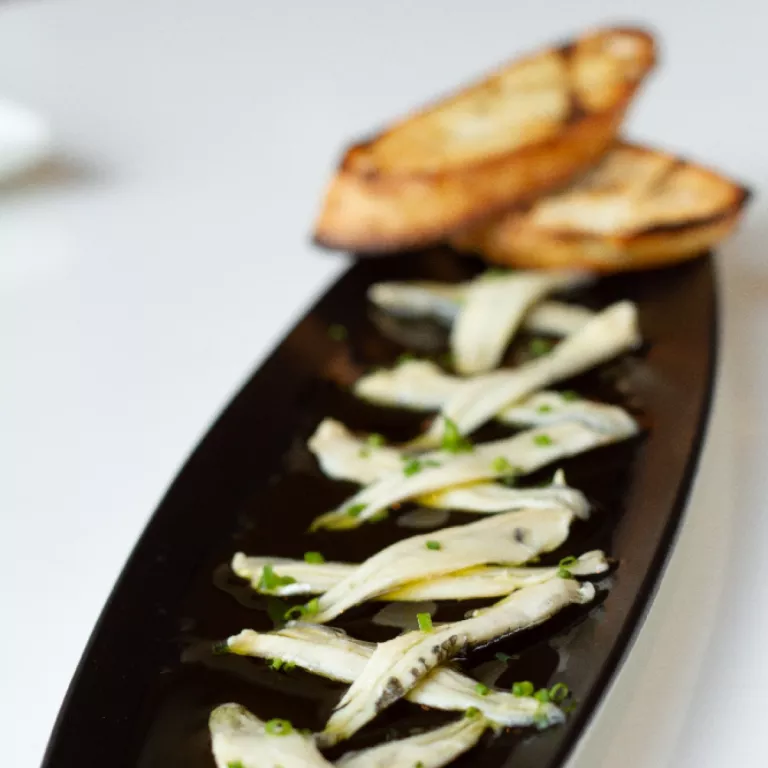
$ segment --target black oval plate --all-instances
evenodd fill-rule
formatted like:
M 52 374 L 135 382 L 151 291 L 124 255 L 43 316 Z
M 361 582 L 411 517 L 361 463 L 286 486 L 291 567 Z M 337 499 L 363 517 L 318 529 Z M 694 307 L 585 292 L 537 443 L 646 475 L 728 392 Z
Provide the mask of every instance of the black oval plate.
M 440 251 L 358 263 L 316 304 L 227 407 L 177 477 L 134 550 L 96 626 L 64 702 L 43 762 L 46 768 L 74 765 L 155 768 L 212 768 L 206 721 L 211 707 L 228 700 L 243 703 L 263 718 L 288 717 L 299 727 L 320 728 L 343 688 L 300 672 L 278 673 L 256 660 L 210 654 L 210 642 L 247 627 L 268 628 L 264 600 L 239 586 L 224 565 L 234 551 L 299 557 L 306 549 L 319 550 L 331 559 L 360 560 L 407 532 L 390 521 L 351 532 L 304 534 L 310 519 L 345 498 L 354 487 L 322 478 L 304 443 L 322 417 L 336 416 L 355 429 L 384 432 L 394 440 L 415 434 L 421 416 L 363 405 L 338 386 L 364 366 L 390 364 L 404 349 L 379 331 L 364 294 L 369 283 L 390 279 L 463 280 L 480 268 L 473 260 Z M 599 307 L 622 297 L 637 301 L 646 348 L 639 354 L 573 381 L 582 392 L 638 407 L 648 434 L 632 443 L 594 452 L 564 463 L 570 482 L 592 496 L 598 511 L 589 523 L 577 525 L 564 554 L 601 546 L 620 563 L 596 604 L 587 611 L 569 610 L 542 626 L 472 654 L 464 663 L 472 674 L 488 673 L 496 650 L 515 656 L 499 684 L 530 678 L 539 686 L 561 679 L 575 692 L 579 706 L 565 725 L 540 733 L 507 733 L 496 739 L 490 737 L 454 765 L 547 768 L 560 766 L 597 705 L 654 592 L 680 522 L 704 432 L 712 387 L 716 342 L 716 310 L 712 259 L 708 257 L 665 271 L 605 278 L 582 298 Z M 361 746 L 408 727 L 441 718 L 401 702 L 345 746 Z M 341 624 L 357 637 L 383 637 L 368 621 L 369 607 L 351 611 Z M 439 350 L 445 336 L 424 322 L 407 330 L 409 340 Z M 328 327 L 335 322 L 349 329 L 348 341 L 329 339 Z M 454 617 L 457 607 L 441 606 L 439 620 Z

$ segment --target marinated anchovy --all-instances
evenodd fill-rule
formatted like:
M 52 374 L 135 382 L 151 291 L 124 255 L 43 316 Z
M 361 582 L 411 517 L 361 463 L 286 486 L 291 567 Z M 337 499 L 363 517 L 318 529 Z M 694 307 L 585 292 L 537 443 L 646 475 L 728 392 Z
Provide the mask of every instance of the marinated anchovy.
M 534 488 L 514 488 L 498 483 L 481 482 L 455 487 L 418 497 L 417 501 L 424 506 L 443 509 L 453 509 L 486 514 L 492 514 L 524 508 L 548 507 L 557 504 L 567 507 L 579 518 L 588 518 L 590 507 L 589 502 L 582 492 L 567 485 L 563 470 L 557 470 L 549 486 Z M 516 472 L 522 474 L 519 467 Z
M 479 715 L 472 717 L 465 717 L 441 727 L 406 738 L 387 742 L 368 749 L 344 755 L 335 765 L 339 768 L 392 768 L 396 766 L 430 768 L 441 768 L 474 746 L 490 724 L 486 719 Z
M 470 433 L 511 405 L 557 381 L 579 374 L 637 346 L 640 342 L 636 306 L 630 302 L 624 301 L 615 304 L 599 313 L 577 332 L 568 337 L 546 354 L 511 370 L 499 370 L 472 378 L 444 405 L 440 414 L 454 423 L 461 434 Z M 412 443 L 413 447 L 425 448 L 440 444 L 444 427 L 441 419 L 437 419 L 430 430 Z
M 548 509 L 523 510 L 501 514 L 469 524 L 411 537 L 397 542 L 385 548 L 364 562 L 352 573 L 318 598 L 317 610 L 310 618 L 313 622 L 326 623 L 350 608 L 403 585 L 467 568 L 490 563 L 512 565 L 519 565 L 542 553 L 555 549 L 567 539 L 573 513 L 565 507 L 553 507 Z M 440 547 L 435 549 L 429 545 L 439 534 Z
M 565 272 L 528 272 L 518 271 L 493 279 L 481 278 L 472 282 L 466 290 L 464 299 L 453 325 L 451 335 L 451 346 L 456 370 L 462 375 L 473 375 L 483 373 L 497 367 L 510 341 L 520 325 L 527 310 L 547 294 L 560 289 L 570 287 L 584 279 L 579 276 Z
M 436 627 L 430 631 L 413 631 L 378 645 L 365 668 L 342 698 L 318 739 L 322 745 L 331 745 L 349 737 L 378 714 L 410 691 L 434 669 L 469 646 L 488 642 L 505 635 L 540 624 L 570 604 L 591 602 L 595 594 L 594 586 L 588 582 L 581 584 L 573 579 L 557 579 L 519 590 L 493 606 L 475 612 L 470 618 Z
M 264 768 L 274 766 L 285 768 L 331 768 L 332 764 L 327 761 L 318 750 L 313 737 L 298 732 L 286 720 L 272 720 L 264 723 L 242 706 L 228 702 L 215 708 L 208 719 L 213 755 L 217 768 Z
M 445 373 L 432 362 L 421 360 L 408 360 L 389 370 L 379 371 L 363 376 L 356 382 L 354 390 L 357 395 L 374 403 L 418 410 L 439 410 L 465 386 L 472 386 L 472 380 L 464 380 Z M 565 420 L 580 421 L 601 430 L 610 431 L 615 428 L 616 422 L 628 423 L 633 418 L 621 408 L 575 397 L 571 394 L 552 391 L 542 391 L 526 397 L 501 410 L 495 417 L 501 422 L 518 426 L 535 426 L 552 424 Z
M 261 633 L 246 629 L 226 641 L 231 653 L 266 659 L 279 659 L 307 670 L 314 674 L 341 682 L 352 683 L 359 677 L 376 649 L 376 645 L 351 638 L 342 631 L 323 626 L 304 624 L 298 622 L 274 632 Z M 449 711 L 465 711 L 474 707 L 485 717 L 498 725 L 508 727 L 527 727 L 535 723 L 540 727 L 561 722 L 565 718 L 561 709 L 552 703 L 541 703 L 532 696 L 517 696 L 507 691 L 478 688 L 477 681 L 449 667 L 440 667 L 429 674 L 404 696 L 413 704 Z
M 563 422 L 554 425 L 521 432 L 510 438 L 478 445 L 470 452 L 443 454 L 429 454 L 429 459 L 416 464 L 419 470 L 410 474 L 403 471 L 389 473 L 357 493 L 338 508 L 317 518 L 313 523 L 313 528 L 352 528 L 377 515 L 392 505 L 462 485 L 506 477 L 512 474 L 526 474 L 567 457 L 579 454 L 603 445 L 627 438 L 637 431 L 634 422 L 618 426 L 615 433 L 602 432 L 579 422 Z
M 320 424 L 308 442 L 309 449 L 316 457 L 324 473 L 331 478 L 349 480 L 363 484 L 369 484 L 388 472 L 395 472 L 403 468 L 403 455 L 400 450 L 380 444 L 380 440 L 360 439 L 351 434 L 344 425 L 335 420 L 326 418 Z
M 411 583 L 371 598 L 379 601 L 412 602 L 427 600 L 461 600 L 503 596 L 523 587 L 558 577 L 559 567 L 523 567 L 477 566 Z M 248 557 L 239 552 L 233 559 L 232 568 L 236 574 L 249 580 L 256 591 L 282 595 L 305 595 L 322 594 L 352 574 L 360 566 L 344 563 L 326 563 L 310 564 L 303 561 Z M 608 569 L 608 564 L 602 551 L 596 550 L 584 554 L 568 569 L 573 576 L 585 576 L 599 574 Z M 263 568 L 270 565 L 279 577 L 290 577 L 296 581 L 269 591 L 264 589 L 262 576 Z M 428 541 L 427 546 L 437 550 L 443 548 L 440 532 L 436 532 L 434 539 Z
M 373 284 L 368 292 L 368 297 L 374 305 L 394 315 L 407 318 L 432 317 L 448 325 L 454 321 L 471 283 L 453 284 L 415 281 L 411 282 L 390 282 Z M 554 301 L 543 301 L 530 309 L 523 319 L 523 327 L 529 332 L 560 336 L 569 335 L 585 324 L 595 314 L 587 308 Z

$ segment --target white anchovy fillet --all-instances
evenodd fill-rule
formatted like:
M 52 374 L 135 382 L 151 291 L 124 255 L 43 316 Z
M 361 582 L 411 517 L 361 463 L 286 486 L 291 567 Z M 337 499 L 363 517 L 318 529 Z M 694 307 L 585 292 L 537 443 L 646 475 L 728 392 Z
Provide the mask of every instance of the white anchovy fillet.
M 268 659 L 277 659 L 294 664 L 313 673 L 339 682 L 352 683 L 361 675 L 376 648 L 376 644 L 363 642 L 350 637 L 342 631 L 329 627 L 295 622 L 282 629 L 268 633 L 259 633 L 252 630 L 244 630 L 226 641 L 231 653 Z M 450 711 L 465 711 L 473 706 L 494 723 L 507 727 L 524 727 L 541 722 L 548 725 L 563 722 L 563 712 L 553 703 L 542 707 L 533 696 L 515 696 L 508 692 L 491 688 L 486 694 L 478 692 L 477 681 L 449 667 L 438 667 L 405 695 L 408 700 L 421 706 Z
M 346 578 L 318 598 L 318 611 L 308 619 L 314 622 L 326 623 L 351 607 L 408 583 L 438 576 L 466 568 L 490 563 L 510 565 L 521 564 L 542 553 L 553 550 L 566 540 L 573 517 L 571 511 L 563 507 L 554 507 L 547 509 L 532 509 L 500 514 L 465 525 L 442 529 L 439 533 L 422 534 L 395 542 L 368 559 Z M 427 542 L 433 540 L 438 534 L 441 546 L 438 550 L 427 548 Z
M 376 404 L 428 411 L 441 409 L 467 385 L 468 381 L 445 373 L 431 361 L 421 360 L 408 360 L 389 370 L 379 371 L 363 376 L 356 382 L 354 390 L 357 395 Z M 524 398 L 501 410 L 495 417 L 501 422 L 521 426 L 535 426 L 549 424 L 564 420 L 577 420 L 606 431 L 612 430 L 616 421 L 625 422 L 633 418 L 619 407 L 576 398 L 553 391 L 542 391 Z
M 579 374 L 639 345 L 640 341 L 636 307 L 632 302 L 623 301 L 613 305 L 598 314 L 577 332 L 568 337 L 546 354 L 511 370 L 496 371 L 469 379 L 455 395 L 451 397 L 441 410 L 443 416 L 452 420 L 463 435 L 470 433 L 509 406 L 557 381 Z M 439 445 L 443 431 L 442 419 L 436 419 L 428 433 L 413 442 L 411 446 L 423 448 Z
M 511 567 L 489 566 L 472 568 L 459 572 L 410 584 L 385 594 L 382 599 L 393 601 L 457 600 L 506 596 L 519 589 L 559 578 L 560 567 Z M 573 576 L 589 576 L 605 572 L 610 568 L 603 552 L 596 550 L 582 554 L 573 565 L 569 565 L 567 569 Z
M 334 419 L 325 418 L 308 441 L 308 447 L 317 459 L 323 472 L 331 478 L 349 480 L 363 484 L 369 484 L 388 472 L 402 470 L 404 453 L 395 448 L 383 446 L 373 446 L 356 437 L 342 424 Z
M 404 696 L 435 668 L 470 645 L 489 642 L 501 636 L 540 624 L 570 604 L 591 602 L 596 592 L 591 583 L 580 584 L 572 579 L 557 579 L 522 589 L 489 608 L 478 611 L 470 618 L 436 627 L 432 632 L 412 631 L 378 645 L 366 667 L 350 687 L 335 709 L 318 740 L 322 745 L 331 745 L 351 736 L 379 713 Z
M 472 375 L 487 372 L 497 367 L 508 345 L 521 323 L 528 309 L 548 293 L 580 283 L 584 278 L 566 272 L 521 272 L 493 279 L 479 279 L 472 282 L 466 290 L 463 302 L 452 327 L 451 336 L 451 349 L 456 370 L 463 375 Z
M 549 486 L 534 488 L 512 488 L 498 483 L 480 482 L 451 488 L 422 496 L 417 499 L 418 503 L 424 506 L 442 509 L 453 509 L 488 514 L 492 514 L 524 508 L 548 507 L 557 504 L 567 507 L 579 518 L 588 518 L 590 509 L 589 502 L 582 492 L 567 485 L 563 470 L 557 470 Z
M 403 739 L 387 742 L 368 749 L 344 755 L 335 765 L 339 768 L 390 768 L 418 766 L 422 768 L 441 768 L 474 746 L 490 724 L 484 717 L 464 717 L 447 725 Z
M 281 596 L 290 596 L 322 593 L 334 586 L 353 572 L 358 566 L 354 564 L 333 562 L 315 563 L 308 563 L 302 560 L 271 557 L 250 557 L 239 551 L 232 558 L 231 569 L 237 576 L 249 580 L 253 589 L 262 593 Z M 288 576 L 295 579 L 294 583 L 281 585 L 271 589 L 265 589 L 261 583 L 264 566 L 271 566 L 278 576 Z
M 407 360 L 388 370 L 381 370 L 365 375 L 358 379 L 353 388 L 354 393 L 362 399 L 381 405 L 395 406 L 417 410 L 438 410 L 462 388 L 463 380 L 442 371 L 438 365 L 426 360 Z
M 411 282 L 393 282 L 373 284 L 368 292 L 368 297 L 373 304 L 393 315 L 407 318 L 432 317 L 448 325 L 453 322 L 465 297 L 466 292 L 471 283 L 453 284 L 415 281 Z M 530 309 L 523 321 L 523 327 L 530 332 L 558 336 L 566 336 L 577 330 L 595 314 L 587 308 L 554 301 L 543 301 Z
M 392 505 L 454 487 L 485 480 L 490 480 L 514 474 L 527 474 L 556 461 L 629 437 L 638 430 L 634 422 L 623 425 L 614 433 L 604 433 L 579 422 L 564 422 L 526 431 L 506 439 L 477 445 L 471 453 L 449 454 L 436 452 L 427 455 L 430 463 L 424 462 L 422 470 L 408 476 L 401 471 L 386 474 L 354 495 L 338 508 L 315 519 L 312 528 L 352 528 L 375 516 Z
M 456 572 L 409 583 L 404 586 L 377 596 L 375 600 L 416 602 L 426 600 L 457 600 L 504 596 L 522 587 L 558 577 L 559 567 L 521 567 L 477 566 Z M 285 560 L 273 558 L 249 557 L 237 552 L 232 561 L 232 569 L 237 575 L 250 580 L 255 591 L 266 592 L 260 586 L 262 570 L 266 564 L 271 565 L 277 575 L 293 577 L 297 582 L 277 587 L 267 593 L 285 596 L 322 594 L 352 574 L 359 566 L 347 563 L 324 563 L 310 564 L 300 560 Z M 603 552 L 596 550 L 582 554 L 568 570 L 575 576 L 595 575 L 608 570 L 608 564 Z M 441 543 L 440 533 L 436 532 L 434 541 Z
M 247 768 L 265 768 L 275 766 L 283 768 L 329 768 L 333 766 L 319 752 L 312 736 L 293 731 L 286 734 L 272 734 L 267 731 L 263 722 L 242 706 L 229 703 L 216 707 L 210 715 L 209 722 L 213 755 L 217 768 L 230 768 L 233 764 Z

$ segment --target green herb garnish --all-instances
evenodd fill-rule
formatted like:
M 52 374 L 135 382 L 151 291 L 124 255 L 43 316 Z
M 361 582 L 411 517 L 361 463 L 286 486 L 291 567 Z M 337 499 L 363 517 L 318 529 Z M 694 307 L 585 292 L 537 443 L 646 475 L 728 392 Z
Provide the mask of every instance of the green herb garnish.
M 494 459 L 492 463 L 492 468 L 494 472 L 501 474 L 513 474 L 515 469 L 505 457 L 501 456 Z
M 231 761 L 227 763 L 227 768 L 244 768 L 243 764 L 241 761 L 237 760 L 235 761 Z
M 365 510 L 366 506 L 365 504 L 356 504 L 351 506 L 346 509 L 346 514 L 351 517 L 357 517 Z
M 212 644 L 211 651 L 213 655 L 225 655 L 231 652 L 227 640 L 223 641 L 217 641 Z
M 579 562 L 575 556 L 569 556 L 560 560 L 558 567 L 558 577 L 568 579 L 572 578 L 571 567 Z
M 568 686 L 562 683 L 557 683 L 549 689 L 549 696 L 551 701 L 557 704 L 561 703 L 571 694 Z
M 413 353 L 406 351 L 398 356 L 396 360 L 396 364 L 399 365 L 412 361 L 416 359 L 416 357 Z
M 533 695 L 535 699 L 542 703 L 550 703 L 549 689 L 543 688 L 536 691 Z
M 282 668 L 285 662 L 281 659 L 277 658 L 274 658 L 268 661 L 269 667 L 273 670 L 278 671 Z
M 470 718 L 474 718 L 480 715 L 480 710 L 476 707 L 469 707 L 465 712 L 465 717 Z
M 512 687 L 512 694 L 518 697 L 527 697 L 532 695 L 535 689 L 532 682 L 528 681 L 524 681 L 520 682 L 515 682 Z
M 329 326 L 327 333 L 330 338 L 335 341 L 344 341 L 348 336 L 348 332 L 345 326 L 338 324 L 333 324 Z
M 433 625 L 432 621 L 431 614 L 427 612 L 422 613 L 417 613 L 417 616 L 416 616 L 419 628 L 422 632 L 429 633 L 433 631 Z
M 284 624 L 284 615 L 289 606 L 287 602 L 276 597 L 269 596 L 267 600 L 267 612 L 275 627 L 278 628 Z
M 271 735 L 282 736 L 291 734 L 294 730 L 290 721 L 282 719 L 271 719 L 265 723 L 265 732 Z
M 554 346 L 554 341 L 542 338 L 535 338 L 530 341 L 528 348 L 530 355 L 534 357 L 540 357 L 548 353 Z
M 378 433 L 370 433 L 366 439 L 366 444 L 371 447 L 381 447 L 386 444 L 386 440 L 384 436 Z
M 439 541 L 433 540 L 428 540 L 425 545 L 427 549 L 436 551 L 441 549 L 442 547 Z
M 455 422 L 449 418 L 444 416 L 443 419 L 443 433 L 441 446 L 443 450 L 452 453 L 470 452 L 474 450 L 474 446 L 468 438 L 462 436 Z
M 280 576 L 276 574 L 273 568 L 270 564 L 264 564 L 257 587 L 257 591 L 264 591 L 268 592 L 273 591 L 279 587 L 295 583 L 296 579 L 290 576 Z
M 385 520 L 389 517 L 389 513 L 387 509 L 383 509 L 378 511 L 369 517 L 368 521 L 373 523 L 378 522 Z
M 423 466 L 421 461 L 412 457 L 411 459 L 406 459 L 403 468 L 403 472 L 405 476 L 410 476 L 414 475 L 418 473 L 422 470 Z
M 319 552 L 309 551 L 304 553 L 304 558 L 305 562 L 312 564 L 320 564 L 325 563 L 325 557 Z
M 547 404 L 542 404 L 537 408 L 537 412 L 544 414 L 549 413 L 553 410 L 551 405 Z
M 490 692 L 490 688 L 485 684 L 478 682 L 475 687 L 475 691 L 478 695 L 482 696 L 486 696 Z
M 578 393 L 572 390 L 566 390 L 559 393 L 562 399 L 568 402 L 578 401 L 582 398 Z
M 534 443 L 539 446 L 549 446 L 553 444 L 553 440 L 548 434 L 542 433 L 534 436 Z
M 297 605 L 290 608 L 285 612 L 284 617 L 286 620 L 297 619 L 304 617 L 313 615 L 317 613 L 319 609 L 319 603 L 318 598 L 314 598 L 304 605 Z

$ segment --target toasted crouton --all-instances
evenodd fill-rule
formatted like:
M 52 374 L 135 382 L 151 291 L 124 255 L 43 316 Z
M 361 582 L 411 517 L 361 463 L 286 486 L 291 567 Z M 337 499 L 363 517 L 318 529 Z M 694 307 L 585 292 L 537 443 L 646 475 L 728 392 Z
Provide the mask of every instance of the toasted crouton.
M 693 257 L 709 249 L 729 234 L 737 224 L 748 199 L 748 190 L 714 172 L 667 153 L 618 142 L 595 168 L 562 192 L 542 197 L 525 210 L 512 211 L 495 220 L 454 237 L 452 243 L 457 249 L 477 252 L 490 262 L 525 268 L 582 268 L 606 272 L 644 269 L 667 265 Z
M 329 187 L 315 231 L 315 240 L 325 246 L 362 252 L 383 252 L 424 245 L 444 239 L 451 232 L 494 215 L 515 204 L 562 185 L 595 163 L 612 143 L 637 88 L 656 62 L 653 37 L 638 29 L 618 28 L 597 31 L 558 48 L 548 49 L 510 64 L 481 82 L 399 122 L 370 141 L 351 147 Z

